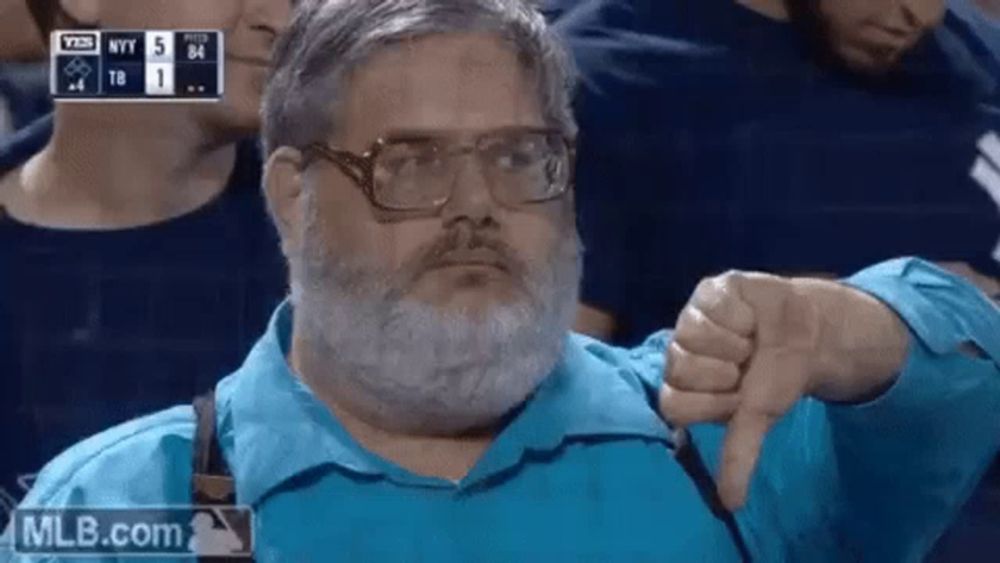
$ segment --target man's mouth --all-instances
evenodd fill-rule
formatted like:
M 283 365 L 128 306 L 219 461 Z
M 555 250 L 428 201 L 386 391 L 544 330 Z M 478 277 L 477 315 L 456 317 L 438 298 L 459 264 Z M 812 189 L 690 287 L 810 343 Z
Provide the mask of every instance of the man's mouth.
M 450 268 L 466 267 L 467 268 L 488 268 L 506 272 L 510 271 L 509 265 L 493 251 L 485 250 L 473 250 L 469 251 L 461 251 L 453 252 L 438 259 L 433 261 L 429 265 L 428 270 Z
M 492 269 L 503 272 L 507 272 L 508 270 L 505 265 L 499 262 L 495 261 L 467 260 L 445 260 L 433 264 L 430 269 L 465 268 L 473 268 Z

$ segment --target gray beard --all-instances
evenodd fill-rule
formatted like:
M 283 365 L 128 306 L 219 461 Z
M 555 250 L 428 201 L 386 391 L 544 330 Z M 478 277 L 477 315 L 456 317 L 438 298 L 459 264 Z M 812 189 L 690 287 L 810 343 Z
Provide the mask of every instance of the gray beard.
M 557 364 L 576 311 L 581 270 L 580 243 L 575 229 L 570 229 L 545 262 L 524 268 L 524 297 L 514 302 L 499 304 L 479 319 L 460 311 L 448 311 L 404 297 L 406 288 L 389 274 L 346 261 L 314 240 L 307 240 L 303 259 L 291 259 L 292 298 L 302 341 L 308 344 L 314 370 L 305 380 L 323 387 L 355 410 L 360 417 L 384 430 L 425 435 L 452 435 L 488 427 L 525 401 Z

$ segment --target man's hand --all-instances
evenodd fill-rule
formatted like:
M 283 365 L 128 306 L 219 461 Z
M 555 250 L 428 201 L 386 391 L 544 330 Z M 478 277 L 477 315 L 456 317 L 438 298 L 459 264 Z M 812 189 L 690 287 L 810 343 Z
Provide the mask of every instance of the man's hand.
M 833 281 L 783 278 L 768 275 L 733 272 L 702 281 L 680 316 L 668 354 L 668 371 L 660 396 L 661 415 L 679 427 L 702 422 L 724 423 L 727 427 L 718 485 L 721 498 L 730 510 L 742 506 L 765 435 L 774 423 L 806 395 L 825 401 L 850 402 L 869 400 L 888 388 L 904 363 L 910 333 L 892 310 L 873 297 Z

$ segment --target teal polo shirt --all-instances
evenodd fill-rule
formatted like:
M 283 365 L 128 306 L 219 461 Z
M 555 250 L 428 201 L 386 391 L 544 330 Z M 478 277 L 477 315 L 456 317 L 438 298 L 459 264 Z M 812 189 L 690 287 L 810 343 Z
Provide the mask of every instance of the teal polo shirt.
M 673 456 L 668 429 L 652 407 L 664 371 L 669 332 L 658 333 L 634 350 L 615 348 L 576 334 L 568 334 L 560 363 L 504 428 L 465 479 L 455 482 L 416 475 L 362 448 L 286 364 L 293 310 L 286 304 L 277 309 L 269 328 L 238 371 L 219 383 L 217 419 L 223 452 L 235 476 L 238 502 L 254 508 L 257 561 L 321 562 L 348 561 L 510 562 L 515 561 L 736 562 L 739 555 L 724 525 L 715 519 Z M 918 259 L 900 259 L 864 271 L 847 281 L 890 304 L 909 325 L 913 337 L 905 366 L 892 388 L 871 403 L 845 406 L 804 399 L 776 424 L 764 444 L 747 505 L 735 518 L 756 561 L 919 561 L 970 493 L 1000 443 L 1000 309 L 963 281 Z M 194 416 L 191 407 L 179 406 L 117 427 L 72 447 L 47 466 L 21 507 L 181 506 L 189 503 Z M 724 427 L 703 425 L 692 428 L 692 436 L 711 470 L 716 472 Z M 983 351 L 981 358 L 958 351 L 966 341 Z M 0 554 L 1 562 L 20 560 L 9 550 Z

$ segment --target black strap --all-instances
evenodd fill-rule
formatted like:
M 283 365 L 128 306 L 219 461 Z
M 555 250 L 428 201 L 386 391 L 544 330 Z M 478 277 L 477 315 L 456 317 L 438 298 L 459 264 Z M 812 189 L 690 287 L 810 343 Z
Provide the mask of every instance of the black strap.
M 216 435 L 216 424 L 214 390 L 195 399 L 193 405 L 196 416 L 196 433 L 194 445 L 194 459 L 192 489 L 192 497 L 196 505 L 235 505 L 235 489 L 232 477 L 221 451 Z
M 232 507 L 236 505 L 236 498 L 234 481 L 217 439 L 214 390 L 194 399 L 193 406 L 196 417 L 196 432 L 194 441 L 193 472 L 191 486 L 192 503 L 197 506 L 215 506 Z M 210 563 L 239 561 L 250 563 L 254 561 L 252 557 L 197 557 L 198 563 Z
M 686 430 L 675 431 L 675 458 L 694 483 L 700 495 L 715 517 L 723 522 L 729 532 L 744 563 L 751 563 L 752 559 L 748 548 L 738 526 L 733 513 L 724 506 L 713 478 L 699 452 L 694 442 Z

